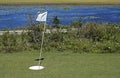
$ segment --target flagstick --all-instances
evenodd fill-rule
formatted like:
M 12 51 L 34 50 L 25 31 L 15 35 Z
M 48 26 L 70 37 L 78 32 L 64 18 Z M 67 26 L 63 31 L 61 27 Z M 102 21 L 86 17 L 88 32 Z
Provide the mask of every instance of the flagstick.
M 40 60 L 42 55 L 43 50 L 42 52 L 42 50 L 44 41 L 44 37 L 45 31 L 46 21 L 45 21 L 43 30 L 42 35 L 41 47 L 39 57 L 39 61 L 38 65 L 41 65 L 42 60 Z
M 39 59 L 38 58 L 39 62 L 38 60 L 38 66 L 30 66 L 29 69 L 32 70 L 40 70 L 45 68 L 42 66 L 41 67 L 42 60 L 45 58 L 41 58 L 42 56 L 42 51 L 44 40 L 45 28 L 46 24 L 47 12 L 45 12 L 40 14 L 39 14 L 36 20 L 36 21 L 40 21 L 38 22 L 43 21 L 44 21 L 44 25 L 42 33 L 42 38 L 40 46 L 40 50 Z

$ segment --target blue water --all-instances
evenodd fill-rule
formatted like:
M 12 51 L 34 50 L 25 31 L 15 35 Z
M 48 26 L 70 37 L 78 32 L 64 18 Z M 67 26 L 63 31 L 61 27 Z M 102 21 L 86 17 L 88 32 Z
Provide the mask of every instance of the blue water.
M 13 5 L 8 6 L 4 5 L 0 5 L 0 30 L 3 27 L 12 28 L 24 26 L 26 26 L 32 23 L 38 23 L 35 20 L 39 11 L 46 10 L 48 11 L 48 15 L 47 22 L 48 25 L 52 25 L 52 18 L 53 20 L 54 16 L 58 16 L 59 19 L 61 24 L 62 24 L 66 25 L 71 23 L 71 21 L 75 20 L 79 20 L 80 17 L 84 17 L 83 18 L 82 22 L 86 22 L 91 21 L 102 23 L 102 22 L 113 23 L 120 23 L 120 5 L 36 5 L 32 6 L 28 5 L 21 5 L 17 6 Z

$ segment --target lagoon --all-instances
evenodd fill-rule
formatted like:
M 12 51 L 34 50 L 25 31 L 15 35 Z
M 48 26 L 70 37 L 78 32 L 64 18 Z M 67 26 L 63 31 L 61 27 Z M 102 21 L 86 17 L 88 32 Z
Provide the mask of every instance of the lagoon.
M 27 26 L 33 23 L 39 23 L 35 21 L 36 18 L 38 14 L 38 12 L 45 10 L 43 11 L 48 11 L 48 15 L 47 22 L 48 25 L 52 25 L 52 20 L 55 16 L 59 16 L 58 17 L 60 21 L 60 24 L 67 25 L 68 25 L 72 22 L 71 21 L 75 20 L 79 20 L 81 16 L 82 18 L 83 16 L 82 22 L 85 23 L 83 22 L 88 22 L 93 21 L 91 22 L 106 23 L 120 23 L 120 5 L 17 5 L 19 6 L 15 5 L 0 5 L 0 29 L 2 29 L 4 27 L 10 28 L 14 28 L 18 27 Z

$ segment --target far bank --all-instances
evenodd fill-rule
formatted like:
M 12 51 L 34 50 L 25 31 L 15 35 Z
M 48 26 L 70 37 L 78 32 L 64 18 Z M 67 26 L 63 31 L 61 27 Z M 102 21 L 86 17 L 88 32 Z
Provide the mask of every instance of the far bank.
M 66 2 L 68 1 L 64 2 L 1 2 L 0 0 L 0 5 L 120 5 L 120 2 Z

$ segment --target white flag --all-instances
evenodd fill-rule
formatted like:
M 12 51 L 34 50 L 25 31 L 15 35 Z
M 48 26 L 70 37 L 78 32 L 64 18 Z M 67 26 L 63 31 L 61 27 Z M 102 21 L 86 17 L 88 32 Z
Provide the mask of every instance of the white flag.
M 47 12 L 43 12 L 45 13 L 41 13 L 37 16 L 36 21 L 46 21 L 47 17 Z

